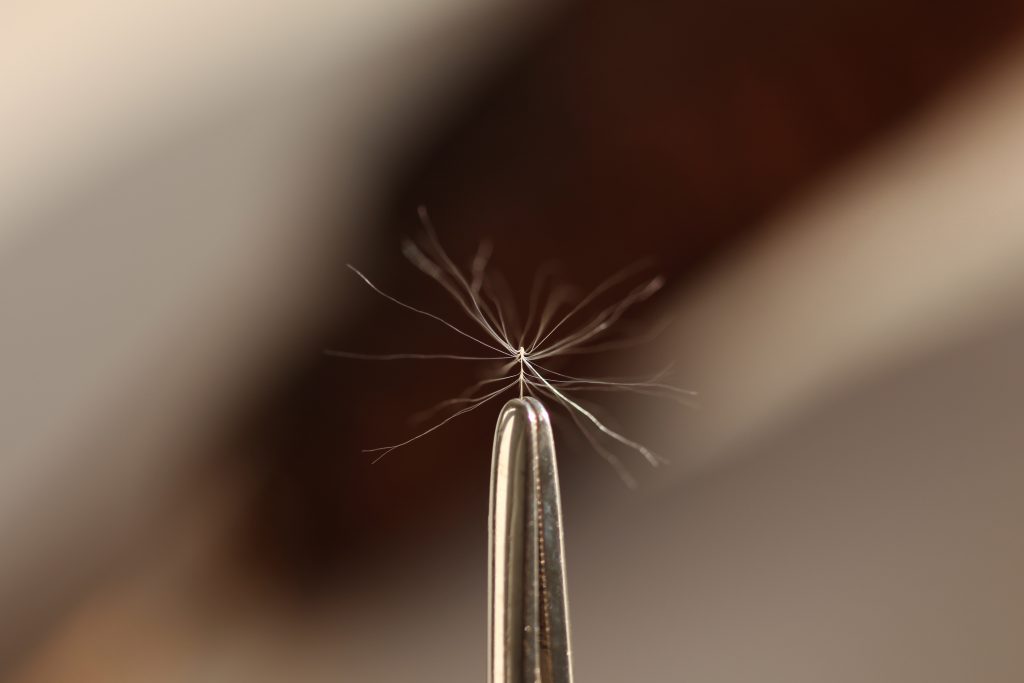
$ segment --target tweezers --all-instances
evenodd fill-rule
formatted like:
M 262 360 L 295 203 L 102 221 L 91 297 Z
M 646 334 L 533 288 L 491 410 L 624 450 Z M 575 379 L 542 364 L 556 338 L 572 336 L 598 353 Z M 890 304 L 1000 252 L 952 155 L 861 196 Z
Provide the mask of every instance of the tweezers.
M 538 400 L 529 398 L 510 400 L 501 411 L 496 428 L 492 462 L 489 523 L 489 596 L 488 683 L 572 683 L 572 660 L 564 565 L 564 548 L 560 494 L 554 444 L 548 412 Z

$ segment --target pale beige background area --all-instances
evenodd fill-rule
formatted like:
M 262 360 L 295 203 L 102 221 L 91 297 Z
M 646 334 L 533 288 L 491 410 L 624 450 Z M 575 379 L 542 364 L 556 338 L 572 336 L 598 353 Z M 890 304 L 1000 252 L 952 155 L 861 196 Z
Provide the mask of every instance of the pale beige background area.
M 782 212 L 760 242 L 752 243 L 677 300 L 677 324 L 658 354 L 675 363 L 702 396 L 700 411 L 646 426 L 656 438 L 678 442 L 688 458 L 637 495 L 607 495 L 585 482 L 565 482 L 569 585 L 579 681 L 779 682 L 1013 683 L 1024 679 L 1024 439 L 1024 281 L 1024 55 L 1018 52 L 921 116 L 895 142 L 884 143 L 823 183 L 805 203 Z M 186 452 L 200 458 L 205 427 L 233 401 L 226 391 L 289 341 L 276 333 L 316 304 L 316 256 L 325 237 L 308 211 L 318 175 L 315 152 L 328 129 L 307 124 L 323 101 L 302 100 L 196 147 L 129 199 L 98 200 L 87 220 L 45 222 L 5 234 L 0 259 L 0 301 L 4 460 L 0 474 L 0 634 L 43 611 L 55 615 L 13 681 L 480 681 L 483 673 L 484 575 L 452 548 L 382 569 L 388 580 L 348 589 L 310 613 L 264 599 L 220 572 L 218 547 L 234 520 L 230 485 L 195 494 L 196 519 L 178 519 L 149 545 L 131 532 Z M 95 524 L 119 524 L 144 552 L 110 581 L 85 591 L 67 583 L 70 550 L 90 549 L 83 562 L 101 563 L 110 551 L 87 543 Z M 351 124 L 353 236 L 358 234 L 362 195 L 371 191 L 378 150 L 354 132 L 376 128 L 360 117 Z M 310 51 L 342 49 L 326 38 L 348 15 L 313 4 L 279 28 L 268 14 L 256 28 L 310 32 Z M 75 175 L 90 134 L 68 129 L 65 142 L 22 152 Z M 33 212 L 33 191 L 49 175 L 2 173 L 5 217 Z M 488 18 L 455 2 L 403 20 L 400 30 L 439 30 L 448 17 Z M 172 382 L 180 403 L 154 416 L 139 399 L 150 381 Z M 203 289 L 212 278 L 238 288 L 230 311 L 204 307 Z M 54 240 L 80 240 L 80 258 L 57 262 L 46 248 Z M 195 277 L 181 282 L 161 269 L 169 258 L 193 260 Z M 405 83 L 446 70 L 414 60 Z M 10 139 L 31 115 L 28 108 L 1 127 Z M 20 533 L 29 517 L 49 531 L 29 541 Z M 140 95 L 140 126 L 162 107 Z M 57 276 L 76 285 L 72 301 L 49 284 Z M 390 104 L 420 90 L 395 87 L 379 100 Z M 241 45 L 224 64 L 249 64 L 254 57 Z M 174 376 L 159 374 L 167 353 L 176 357 Z M 125 346 L 109 347 L 114 328 Z M 33 372 L 42 354 L 49 372 Z M 41 325 L 67 325 L 40 336 Z M 349 63 L 335 54 L 322 64 Z M 194 100 L 178 90 L 174 103 Z
M 534 4 L 466 0 L 260 3 L 191 1 L 164 3 L 100 0 L 86 3 L 40 2 L 7 4 L 0 18 L 0 293 L 0 659 L 80 589 L 113 551 L 139 537 L 213 427 L 303 333 L 322 304 L 321 287 L 348 243 L 355 250 L 382 173 L 395 163 L 396 153 L 454 104 L 461 89 L 520 35 L 540 9 Z M 321 211 L 341 212 L 344 225 L 326 230 Z M 160 405 L 144 399 L 159 387 Z

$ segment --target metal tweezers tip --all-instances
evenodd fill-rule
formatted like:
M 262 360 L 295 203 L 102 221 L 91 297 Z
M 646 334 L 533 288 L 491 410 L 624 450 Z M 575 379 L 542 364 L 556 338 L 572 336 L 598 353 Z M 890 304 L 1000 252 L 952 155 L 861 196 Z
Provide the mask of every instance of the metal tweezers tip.
M 493 452 L 490 502 L 488 679 L 490 683 L 572 683 L 572 672 L 569 620 L 565 586 L 564 551 L 560 494 L 554 444 L 548 412 L 535 398 L 512 399 L 503 407 L 497 422 Z

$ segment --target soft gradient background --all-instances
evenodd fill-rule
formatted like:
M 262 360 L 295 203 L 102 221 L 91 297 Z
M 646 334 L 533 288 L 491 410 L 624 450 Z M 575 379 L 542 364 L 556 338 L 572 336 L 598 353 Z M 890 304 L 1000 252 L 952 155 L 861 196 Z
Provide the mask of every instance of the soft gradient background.
M 495 404 L 373 464 L 360 450 L 415 434 L 409 418 L 479 378 L 470 364 L 365 363 L 324 358 L 323 347 L 376 352 L 469 352 L 457 337 L 374 296 L 343 266 L 351 261 L 400 298 L 454 317 L 459 311 L 399 256 L 399 239 L 416 231 L 415 206 L 427 204 L 451 253 L 466 263 L 482 238 L 494 241 L 496 263 L 523 305 L 537 267 L 554 260 L 563 280 L 588 287 L 632 260 L 651 255 L 670 285 L 628 320 L 629 330 L 673 322 L 650 346 L 561 366 L 571 373 L 614 374 L 675 362 L 679 381 L 702 395 L 699 409 L 673 410 L 614 394 L 598 396 L 620 425 L 674 461 L 658 471 L 628 460 L 642 486 L 630 492 L 572 429 L 556 423 L 564 490 L 570 594 L 578 681 L 1017 682 L 1024 676 L 1024 497 L 1024 429 L 1018 416 L 1024 393 L 1024 89 L 1024 10 L 1015 2 L 670 3 L 587 0 L 553 6 L 485 0 L 346 2 L 303 0 L 276 8 L 229 2 L 12 4 L 0 14 L 0 414 L 0 676 L 11 681 L 478 681 L 484 676 L 486 497 Z

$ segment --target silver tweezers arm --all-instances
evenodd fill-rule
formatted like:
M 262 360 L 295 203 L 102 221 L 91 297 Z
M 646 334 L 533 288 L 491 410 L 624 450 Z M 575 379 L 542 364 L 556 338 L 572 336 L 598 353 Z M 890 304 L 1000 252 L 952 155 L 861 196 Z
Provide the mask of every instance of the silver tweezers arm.
M 490 501 L 488 682 L 493 683 L 572 683 L 572 664 L 564 567 L 564 548 L 559 484 L 551 426 L 547 410 L 535 398 L 509 400 L 498 418 L 493 451 Z

